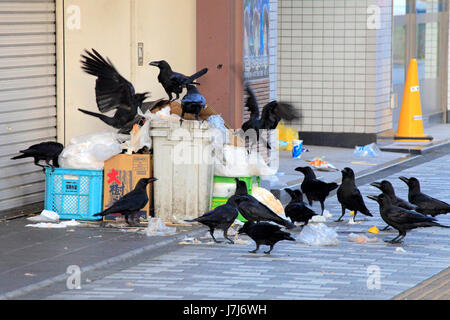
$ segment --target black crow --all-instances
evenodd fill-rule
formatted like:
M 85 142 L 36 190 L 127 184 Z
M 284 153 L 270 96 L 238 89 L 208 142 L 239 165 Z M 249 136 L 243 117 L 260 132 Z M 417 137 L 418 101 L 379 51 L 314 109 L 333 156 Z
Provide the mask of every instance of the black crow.
M 61 143 L 55 142 L 41 142 L 43 143 L 36 144 L 29 147 L 28 149 L 20 151 L 21 155 L 11 158 L 13 160 L 31 157 L 34 158 L 34 164 L 41 167 L 45 168 L 46 166 L 39 164 L 39 161 L 45 161 L 47 166 L 51 167 L 53 172 L 55 167 L 57 168 L 59 167 L 58 158 L 61 152 L 63 151 L 64 147 Z M 52 164 L 49 162 L 52 161 Z
M 417 206 L 416 211 L 423 214 L 428 215 L 435 216 L 441 214 L 445 214 L 450 212 L 450 205 L 440 200 L 431 197 L 421 192 L 419 180 L 415 177 L 407 178 L 402 176 L 398 178 L 408 185 L 408 198 L 409 202 Z
M 273 248 L 276 243 L 283 240 L 296 241 L 288 232 L 282 231 L 280 227 L 266 222 L 259 222 L 257 223 L 248 221 L 244 225 L 244 226 L 239 229 L 238 234 L 247 234 L 256 244 L 256 249 L 248 252 L 252 253 L 256 253 L 259 249 L 260 245 L 266 245 L 270 246 L 270 250 L 263 252 L 269 255 Z
M 247 130 L 254 130 L 254 134 L 256 135 L 256 141 L 251 141 L 250 150 L 252 144 L 259 142 L 260 136 L 260 130 L 273 130 L 277 128 L 279 122 L 283 119 L 289 121 L 300 118 L 299 112 L 290 104 L 276 101 L 272 101 L 265 105 L 260 116 L 260 112 L 255 94 L 249 85 L 246 85 L 246 90 L 248 94 L 248 98 L 246 100 L 245 106 L 250 112 L 250 119 L 243 123 L 241 127 L 244 133 L 253 134 Z M 271 149 L 270 144 L 261 137 L 268 149 Z
M 274 212 L 267 206 L 259 201 L 254 197 L 248 193 L 246 183 L 236 178 L 236 183 L 237 185 L 235 194 L 228 200 L 236 206 L 237 206 L 239 211 L 244 218 L 249 221 L 257 222 L 262 221 L 271 221 L 284 226 L 289 229 L 297 227 L 292 223 L 284 219 Z
M 204 109 L 206 105 L 206 101 L 203 95 L 199 93 L 199 92 L 196 86 L 192 84 L 187 84 L 186 86 L 187 90 L 187 94 L 183 97 L 181 103 L 182 113 L 180 123 L 182 123 L 185 112 L 186 113 L 194 114 L 197 121 L 199 121 L 199 114 L 203 108 Z
M 342 182 L 340 186 L 337 191 L 337 198 L 341 205 L 342 209 L 342 214 L 340 218 L 335 222 L 340 222 L 345 213 L 345 210 L 348 209 L 354 211 L 354 220 L 356 219 L 356 215 L 358 211 L 362 213 L 367 216 L 373 216 L 367 208 L 365 204 L 362 196 L 359 190 L 356 186 L 355 181 L 355 176 L 353 170 L 347 167 L 341 170 L 342 176 Z
M 399 232 L 398 236 L 386 242 L 393 243 L 399 243 L 405 237 L 407 232 L 410 230 L 421 227 L 440 227 L 449 228 L 449 226 L 444 226 L 438 223 L 435 218 L 429 217 L 420 213 L 393 205 L 390 199 L 390 197 L 385 194 L 381 194 L 377 196 L 369 195 L 368 198 L 377 201 L 380 207 L 380 214 L 382 218 L 386 223 L 394 228 Z
M 294 170 L 300 172 L 304 173 L 304 178 L 301 187 L 302 192 L 306 195 L 309 204 L 311 207 L 314 201 L 319 201 L 321 206 L 321 214 L 322 216 L 325 208 L 325 201 L 331 191 L 338 188 L 338 184 L 334 182 L 328 183 L 322 181 L 316 178 L 315 174 L 311 167 L 298 167 Z
M 172 71 L 170 66 L 167 61 L 163 60 L 159 61 L 152 61 L 149 65 L 158 67 L 160 70 L 158 77 L 158 80 L 162 85 L 169 97 L 169 101 L 173 100 L 172 94 L 176 94 L 176 99 L 179 99 L 179 96 L 187 84 L 199 84 L 194 82 L 194 81 L 208 72 L 208 68 L 204 68 L 201 70 L 190 76 L 186 76 L 180 73 Z
M 223 230 L 223 234 L 225 239 L 227 239 L 230 243 L 234 243 L 227 235 L 228 230 L 238 216 L 238 211 L 235 205 L 231 201 L 227 201 L 227 203 L 223 205 L 219 206 L 212 210 L 197 218 L 190 220 L 184 220 L 187 222 L 198 222 L 208 227 L 209 227 L 209 231 L 213 239 L 216 243 L 220 243 L 222 241 L 217 241 L 214 235 L 214 230 L 219 229 Z
M 285 212 L 286 216 L 290 218 L 293 223 L 298 222 L 303 222 L 305 227 L 308 223 L 312 217 L 317 215 L 312 208 L 303 202 L 303 193 L 299 190 L 292 190 L 286 187 L 285 191 L 291 196 L 291 200 L 285 208 Z
M 96 50 L 92 49 L 93 53 L 85 50 L 85 55 L 80 56 L 85 60 L 81 60 L 83 70 L 89 74 L 97 77 L 95 89 L 97 106 L 101 114 L 81 109 L 77 109 L 84 113 L 98 118 L 108 125 L 121 130 L 120 133 L 129 133 L 128 129 L 124 131 L 123 127 L 130 128 L 129 123 L 134 121 L 137 114 L 137 108 L 141 106 L 144 100 L 147 98 L 148 92 L 135 94 L 134 86 L 127 80 L 121 76 L 109 59 L 103 58 Z M 116 111 L 112 118 L 102 114 L 115 109 Z
M 409 210 L 414 210 L 418 207 L 396 196 L 394 189 L 392 185 L 389 181 L 385 180 L 384 180 L 380 182 L 382 183 L 377 182 L 371 183 L 371 186 L 373 186 L 379 189 L 390 198 L 392 203 L 394 206 L 398 206 Z M 380 230 L 382 231 L 386 231 L 385 230 L 389 229 L 389 225 Z
M 136 221 L 134 219 L 135 215 L 146 205 L 149 199 L 147 193 L 147 185 L 152 182 L 158 180 L 155 178 L 141 178 L 136 185 L 134 189 L 115 202 L 111 207 L 101 212 L 93 215 L 96 216 L 105 216 L 111 214 L 119 213 L 125 216 L 126 222 L 130 225 L 136 225 Z M 129 217 L 131 217 L 132 223 L 129 222 Z

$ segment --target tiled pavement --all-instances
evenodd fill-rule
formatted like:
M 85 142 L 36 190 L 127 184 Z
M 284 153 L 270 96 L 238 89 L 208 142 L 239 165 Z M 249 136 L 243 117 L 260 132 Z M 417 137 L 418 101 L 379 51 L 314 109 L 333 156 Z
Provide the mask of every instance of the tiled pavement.
M 373 224 L 381 228 L 384 224 L 380 217 L 377 204 L 367 198 L 366 203 L 374 215 L 360 224 L 348 225 L 348 212 L 343 223 L 327 222 L 328 226 L 335 227 L 339 237 L 339 245 L 330 247 L 312 247 L 296 242 L 279 242 L 269 257 L 261 252 L 255 255 L 247 252 L 255 247 L 252 241 L 249 245 L 237 245 L 220 244 L 180 245 L 176 249 L 115 273 L 86 282 L 82 275 L 82 288 L 78 290 L 68 290 L 50 296 L 45 299 L 243 299 L 390 299 L 419 284 L 450 266 L 450 231 L 443 228 L 412 229 L 400 245 L 386 244 L 383 240 L 392 238 L 398 234 L 394 231 L 381 232 L 375 236 L 366 232 Z M 397 177 L 403 175 L 408 177 L 415 176 L 421 180 L 423 191 L 443 200 L 450 202 L 449 174 L 450 170 L 450 155 L 403 171 L 386 178 L 393 183 L 398 196 L 407 198 L 407 187 Z M 365 244 L 348 242 L 349 233 L 359 233 L 378 238 L 378 242 Z M 326 207 L 333 215 L 333 220 L 340 216 L 340 207 L 335 196 L 327 200 Z M 368 185 L 364 185 L 359 187 L 363 195 L 378 194 L 378 190 Z M 437 217 L 442 224 L 450 225 L 450 214 Z M 369 270 L 379 270 L 379 288 L 371 281 L 377 275 Z M 397 252 L 396 247 L 401 247 L 406 252 Z M 358 213 L 357 220 L 361 221 L 362 215 Z

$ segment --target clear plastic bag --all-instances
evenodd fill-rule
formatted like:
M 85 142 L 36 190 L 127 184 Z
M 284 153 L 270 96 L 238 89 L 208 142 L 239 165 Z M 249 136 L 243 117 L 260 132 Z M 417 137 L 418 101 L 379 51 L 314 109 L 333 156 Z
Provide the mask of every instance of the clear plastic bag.
M 362 157 L 375 157 L 379 155 L 380 155 L 381 152 L 377 145 L 374 143 L 369 144 L 364 146 L 355 146 L 354 156 L 359 158 Z
M 337 240 L 338 236 L 335 230 L 329 227 L 322 223 L 315 224 L 309 224 L 304 227 L 301 232 L 296 241 L 307 244 L 311 246 L 333 246 L 338 245 L 339 241 Z

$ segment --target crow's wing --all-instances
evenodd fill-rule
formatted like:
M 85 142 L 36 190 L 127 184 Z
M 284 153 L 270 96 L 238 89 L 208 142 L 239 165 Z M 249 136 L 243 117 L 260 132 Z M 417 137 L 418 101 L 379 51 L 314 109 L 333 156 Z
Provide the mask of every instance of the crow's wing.
M 54 156 L 59 155 L 63 149 L 64 148 L 62 144 L 55 142 L 45 142 L 37 144 L 31 146 L 27 149 L 19 152 L 23 153 L 31 155 L 31 154 L 41 156 Z
M 399 207 L 394 206 L 389 210 L 388 215 L 389 219 L 398 224 L 406 224 L 426 222 L 433 222 L 437 221 L 435 219 L 411 210 L 409 210 Z
M 450 205 L 447 203 L 437 199 L 431 197 L 425 194 L 421 193 L 420 194 L 414 197 L 414 204 L 415 204 L 422 210 L 450 210 Z
M 293 105 L 287 103 L 275 101 L 272 101 L 267 104 L 264 107 L 261 114 L 261 119 L 263 123 L 263 128 L 272 130 L 276 128 L 278 124 L 281 119 L 288 121 L 291 121 L 295 119 L 299 119 L 300 115 Z
M 198 221 L 208 221 L 225 223 L 227 222 L 232 223 L 237 218 L 238 214 L 238 210 L 233 206 L 228 204 L 224 204 L 224 205 L 219 206 L 212 210 L 206 213 L 202 216 L 196 219 Z
M 81 55 L 84 60 L 81 61 L 83 70 L 87 73 L 97 77 L 95 90 L 96 92 L 96 100 L 99 111 L 103 113 L 119 108 L 132 111 L 134 102 L 135 92 L 133 85 L 123 77 L 120 74 L 115 68 L 109 59 L 103 58 L 96 50 L 92 49 L 93 53 L 85 50 L 85 55 Z
M 132 211 L 139 210 L 144 207 L 148 200 L 148 198 L 146 194 L 142 192 L 135 192 L 134 190 L 129 193 L 125 195 L 120 199 L 115 202 L 111 207 L 107 209 L 108 212 L 113 213 L 120 213 L 124 211 Z

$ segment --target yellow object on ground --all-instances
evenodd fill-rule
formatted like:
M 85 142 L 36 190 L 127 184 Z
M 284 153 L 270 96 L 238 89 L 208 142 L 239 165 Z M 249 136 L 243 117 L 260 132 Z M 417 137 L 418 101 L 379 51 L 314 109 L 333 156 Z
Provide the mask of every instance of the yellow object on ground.
M 403 99 L 397 132 L 394 136 L 394 140 L 401 140 L 415 142 L 431 141 L 434 138 L 428 136 L 424 133 L 422 112 L 421 107 L 419 81 L 418 76 L 417 59 L 411 59 L 409 66 L 404 90 Z
M 370 233 L 377 234 L 379 233 L 379 229 L 375 226 L 371 227 L 368 231 Z
M 353 215 L 356 213 L 353 211 L 352 211 L 348 214 Z
M 292 141 L 294 140 L 298 140 L 299 139 L 299 135 L 297 130 L 291 127 L 284 125 L 284 124 L 283 120 L 278 124 L 277 128 L 278 136 L 278 140 L 285 141 L 288 145 L 281 150 L 288 151 L 292 151 L 293 149 Z

